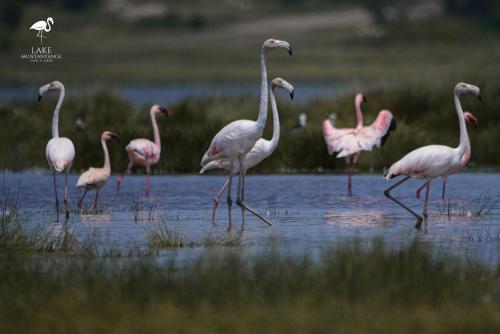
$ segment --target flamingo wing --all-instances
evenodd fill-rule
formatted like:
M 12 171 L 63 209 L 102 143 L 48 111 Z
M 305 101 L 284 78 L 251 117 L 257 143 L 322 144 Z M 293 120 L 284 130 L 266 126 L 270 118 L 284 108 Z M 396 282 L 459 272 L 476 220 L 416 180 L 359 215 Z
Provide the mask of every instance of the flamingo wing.
M 255 131 L 256 122 L 248 120 L 237 120 L 227 125 L 215 135 L 208 149 L 204 155 L 201 162 L 202 167 L 211 161 L 223 158 L 234 158 L 239 155 L 248 153 L 263 134 Z
M 158 149 L 154 143 L 147 139 L 135 139 L 130 142 L 126 147 L 127 152 L 128 151 L 133 151 L 144 158 L 145 159 L 150 159 L 154 157 L 159 154 Z
M 76 186 L 80 188 L 90 188 L 88 189 L 99 187 L 105 184 L 109 177 L 110 173 L 106 172 L 103 168 L 93 168 L 91 167 L 80 176 L 77 182 Z
M 41 20 L 39 21 L 34 23 L 29 29 L 37 30 L 41 30 L 45 29 L 45 28 L 47 24 L 45 21 Z
M 364 127 L 358 132 L 357 137 L 358 142 L 362 149 L 363 150 L 371 151 L 374 145 L 379 148 L 383 146 L 388 138 L 390 134 L 390 132 L 396 130 L 396 122 L 392 114 L 389 110 L 381 110 L 375 120 L 370 126 Z
M 354 132 L 354 129 L 338 129 L 334 127 L 328 119 L 323 122 L 323 137 L 325 142 L 327 146 L 328 152 L 331 156 L 334 153 L 344 151 L 349 145 L 351 140 L 347 137 Z

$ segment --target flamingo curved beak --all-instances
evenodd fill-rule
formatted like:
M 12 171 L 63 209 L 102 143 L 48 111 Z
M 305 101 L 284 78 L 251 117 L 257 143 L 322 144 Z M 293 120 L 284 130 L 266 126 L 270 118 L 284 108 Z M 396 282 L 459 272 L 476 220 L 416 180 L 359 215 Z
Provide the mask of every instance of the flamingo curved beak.
M 363 95 L 363 98 L 362 100 L 365 104 L 367 101 L 367 100 L 366 96 Z
M 38 102 L 40 102 L 42 98 L 42 95 L 39 94 L 38 97 Z
M 293 52 L 292 53 L 292 48 L 293 47 L 289 46 L 288 50 L 287 50 L 290 56 L 292 56 Z
M 119 135 L 115 133 L 109 133 L 109 136 L 113 139 L 118 140 L 116 141 L 121 142 Z
M 168 109 L 164 107 L 160 107 L 160 111 L 165 114 L 165 115 L 170 116 L 170 114 L 168 110 L 166 110 Z
M 478 98 L 481 102 L 482 101 L 482 97 L 481 94 L 478 94 Z
M 293 101 L 294 97 L 294 91 L 293 89 L 290 93 L 290 97 Z

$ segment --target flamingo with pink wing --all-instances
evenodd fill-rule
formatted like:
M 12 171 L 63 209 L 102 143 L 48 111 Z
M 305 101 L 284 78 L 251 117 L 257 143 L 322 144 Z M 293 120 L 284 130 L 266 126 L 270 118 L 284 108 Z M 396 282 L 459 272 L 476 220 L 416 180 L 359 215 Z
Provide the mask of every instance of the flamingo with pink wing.
M 336 158 L 345 158 L 347 164 L 348 178 L 347 195 L 352 196 L 352 172 L 362 150 L 363 151 L 371 151 L 375 145 L 378 149 L 383 146 L 389 136 L 390 132 L 396 130 L 396 122 L 392 114 L 389 110 L 381 110 L 376 119 L 370 126 L 363 126 L 363 116 L 361 108 L 362 103 L 367 101 L 366 97 L 362 94 L 358 93 L 355 98 L 355 112 L 358 125 L 354 128 L 335 128 L 335 118 L 326 119 L 323 123 L 323 135 L 329 154 L 337 153 Z

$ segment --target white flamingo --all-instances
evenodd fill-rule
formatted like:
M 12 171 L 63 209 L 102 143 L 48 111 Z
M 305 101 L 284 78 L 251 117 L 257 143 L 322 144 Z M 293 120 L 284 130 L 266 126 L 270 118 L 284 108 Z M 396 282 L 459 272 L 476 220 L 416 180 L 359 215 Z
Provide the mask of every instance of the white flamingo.
M 101 168 L 95 168 L 91 167 L 80 176 L 77 182 L 76 187 L 85 189 L 78 203 L 78 209 L 81 209 L 82 204 L 85 196 L 88 190 L 94 189 L 96 190 L 96 194 L 93 206 L 92 205 L 91 210 L 96 209 L 97 211 L 97 206 L 99 194 L 100 189 L 103 187 L 109 178 L 111 173 L 111 167 L 109 153 L 107 146 L 107 141 L 113 139 L 119 140 L 118 134 L 108 131 L 104 131 L 101 136 L 101 144 L 103 149 L 104 155 L 104 166 Z
M 462 160 L 467 150 L 468 137 L 463 110 L 460 103 L 459 96 L 466 93 L 471 93 L 481 98 L 479 87 L 464 83 L 458 83 L 454 89 L 454 95 L 455 107 L 459 121 L 460 135 L 460 142 L 458 147 L 454 148 L 443 145 L 430 145 L 418 148 L 406 154 L 403 158 L 396 162 L 384 173 L 384 177 L 388 180 L 401 175 L 407 176 L 384 191 L 385 196 L 399 205 L 416 217 L 417 221 L 415 227 L 420 228 L 422 221 L 422 217 L 390 195 L 390 191 L 405 182 L 411 178 L 426 179 L 426 193 L 423 211 L 423 215 L 427 220 L 428 214 L 428 200 L 431 182 L 435 178 L 445 176 L 450 174 L 450 172 L 461 166 Z
M 63 137 L 59 137 L 59 130 L 58 126 L 60 109 L 65 95 L 65 89 L 63 84 L 58 81 L 54 81 L 39 88 L 39 102 L 45 93 L 51 90 L 58 90 L 60 93 L 58 101 L 54 111 L 52 123 L 52 138 L 48 143 L 46 147 L 46 157 L 49 165 L 53 172 L 53 178 L 55 197 L 56 212 L 58 218 L 59 212 L 59 206 L 56 181 L 56 173 L 65 173 L 64 200 L 67 219 L 69 217 L 69 213 L 67 187 L 68 175 L 74 159 L 75 153 L 75 149 L 73 144 L 70 139 Z
M 355 111 L 357 122 L 356 128 L 349 128 L 339 129 L 334 126 L 336 115 L 332 114 L 329 119 L 324 120 L 323 125 L 323 135 L 329 154 L 338 153 L 335 157 L 340 158 L 344 157 L 347 163 L 348 179 L 347 195 L 352 196 L 352 174 L 353 168 L 359 157 L 362 150 L 371 151 L 374 146 L 381 148 L 389 136 L 390 132 L 396 129 L 396 123 L 392 113 L 388 110 L 381 110 L 376 119 L 370 126 L 363 126 L 363 117 L 361 107 L 362 103 L 366 101 L 366 97 L 359 93 L 355 96 Z
M 40 38 L 42 44 L 43 38 L 47 37 L 43 36 L 43 31 L 48 32 L 52 29 L 51 24 L 53 25 L 54 23 L 54 19 L 53 21 L 52 17 L 48 17 L 46 21 L 42 20 L 36 22 L 28 29 L 31 30 L 37 30 L 38 32 L 36 36 Z
M 445 195 L 447 180 L 448 176 L 457 172 L 464 168 L 468 163 L 471 157 L 471 147 L 469 139 L 467 138 L 466 150 L 462 158 L 459 166 L 452 170 L 446 175 L 443 176 L 442 193 L 442 199 L 445 200 Z M 464 111 L 464 117 L 467 123 L 472 123 L 476 129 L 479 124 L 478 120 L 470 111 Z M 426 182 L 421 187 L 417 189 L 416 193 L 416 197 L 420 199 L 420 193 L 422 189 L 426 187 Z
M 274 88 L 281 87 L 285 89 L 289 92 L 291 99 L 293 99 L 294 93 L 294 89 L 292 85 L 285 80 L 280 78 L 276 78 L 271 81 L 271 90 L 269 91 L 273 117 L 273 135 L 270 141 L 262 138 L 257 141 L 249 153 L 244 157 L 243 166 L 243 179 L 245 176 L 247 170 L 255 166 L 271 155 L 275 150 L 278 144 L 280 136 L 280 127 L 279 116 L 274 93 Z M 230 161 L 227 159 L 213 160 L 207 164 L 201 169 L 200 174 L 201 174 L 208 170 L 221 168 L 229 171 L 230 165 Z M 213 200 L 214 204 L 212 215 L 212 223 L 215 223 L 215 214 L 222 195 L 228 186 L 229 180 L 228 178 L 217 193 Z M 233 167 L 233 174 L 239 173 L 240 164 L 237 160 Z M 244 200 L 244 188 L 242 187 L 241 199 Z
M 149 196 L 150 188 L 150 177 L 151 167 L 159 161 L 161 152 L 161 143 L 158 125 L 156 119 L 156 115 L 162 113 L 169 116 L 169 113 L 167 109 L 158 105 L 153 105 L 150 110 L 150 114 L 153 131 L 154 142 L 148 139 L 142 138 L 132 140 L 125 148 L 126 151 L 129 158 L 129 163 L 127 168 L 125 174 L 129 174 L 134 166 L 143 166 L 146 170 L 146 196 Z M 117 195 L 119 192 L 123 177 L 123 174 L 117 178 Z
M 234 166 L 237 161 L 242 165 L 245 156 L 262 136 L 267 118 L 268 100 L 268 89 L 266 63 L 266 56 L 267 50 L 279 48 L 286 49 L 291 56 L 292 50 L 288 42 L 272 39 L 268 39 L 263 44 L 261 50 L 261 92 L 259 113 L 257 121 L 245 120 L 237 120 L 227 125 L 216 134 L 211 143 L 201 162 L 202 167 L 215 160 L 222 159 L 228 159 L 230 163 L 227 200 L 228 206 L 228 214 L 229 228 L 231 228 L 232 221 L 231 210 L 232 203 L 231 194 L 232 181 Z M 263 217 L 254 210 L 248 207 L 241 199 L 241 192 L 243 185 L 243 169 L 240 169 L 237 196 L 237 203 L 242 209 L 242 217 L 245 218 L 244 209 L 248 210 L 264 222 L 271 225 L 269 221 Z

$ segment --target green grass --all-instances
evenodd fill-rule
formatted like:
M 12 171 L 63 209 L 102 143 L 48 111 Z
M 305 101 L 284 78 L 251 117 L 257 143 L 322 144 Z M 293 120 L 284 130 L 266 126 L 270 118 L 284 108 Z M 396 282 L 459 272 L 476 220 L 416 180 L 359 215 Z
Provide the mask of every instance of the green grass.
M 153 333 L 160 331 L 187 333 L 330 333 L 334 332 L 349 333 L 373 332 L 378 333 L 497 333 L 500 328 L 500 297 L 498 289 L 499 269 L 474 265 L 462 266 L 452 259 L 432 256 L 429 251 L 414 244 L 398 250 L 389 250 L 380 242 L 375 241 L 372 247 L 366 248 L 355 242 L 341 247 L 335 247 L 324 253 L 317 262 L 306 255 L 293 258 L 274 252 L 266 252 L 253 257 L 237 252 L 220 255 L 205 255 L 193 264 L 181 265 L 173 261 L 162 264 L 143 259 L 126 263 L 110 261 L 105 262 L 88 260 L 64 262 L 49 258 L 40 262 L 26 261 L 16 258 L 1 260 L 2 279 L 0 283 L 0 332 L 58 333 L 69 332 L 124 333 L 132 332 Z
M 376 88 L 364 91 L 369 101 L 363 106 L 365 123 L 372 123 L 380 109 L 387 108 L 392 111 L 397 121 L 397 130 L 393 132 L 383 148 L 363 153 L 358 164 L 360 170 L 377 172 L 397 161 L 406 153 L 420 146 L 431 144 L 458 145 L 459 137 L 458 123 L 453 101 L 454 80 L 445 83 L 401 85 L 393 88 Z M 103 155 L 99 140 L 102 131 L 109 130 L 120 134 L 123 143 L 109 143 L 112 169 L 116 173 L 125 170 L 128 159 L 123 147 L 131 138 L 152 137 L 148 105 L 136 109 L 125 98 L 105 90 L 69 98 L 64 102 L 61 123 L 61 135 L 70 137 L 75 144 L 77 154 L 73 166 L 73 171 L 79 171 L 102 164 Z M 354 123 L 353 101 L 356 90 L 348 90 L 338 97 L 330 99 L 316 99 L 303 104 L 297 104 L 280 95 L 278 101 L 281 125 L 281 140 L 276 152 L 252 170 L 260 172 L 314 172 L 344 169 L 344 161 L 328 155 L 322 136 L 321 123 L 332 112 L 337 112 L 337 127 L 352 127 Z M 173 173 L 198 173 L 200 160 L 214 135 L 225 125 L 234 120 L 244 118 L 255 120 L 258 101 L 255 97 L 188 99 L 176 104 L 167 104 L 173 117 L 158 116 L 158 121 L 162 139 L 162 158 L 154 168 L 154 172 Z M 44 153 L 46 143 L 50 137 L 50 122 L 55 101 L 49 98 L 42 103 L 28 102 L 0 106 L 0 120 L 3 130 L 0 134 L 0 168 L 19 170 L 36 167 L 47 168 Z M 463 109 L 472 111 L 480 120 L 479 129 L 468 128 L 472 146 L 471 167 L 500 167 L 500 158 L 494 145 L 484 145 L 500 141 L 498 109 L 500 111 L 499 84 L 493 81 L 479 80 L 469 82 L 480 86 L 483 97 L 483 103 L 472 96 L 461 97 Z M 300 112 L 308 113 L 308 125 L 304 132 L 291 132 Z M 85 118 L 88 127 L 88 131 L 76 131 L 74 121 L 79 115 Z M 272 135 L 272 118 L 269 118 L 264 137 L 270 139 Z M 136 211 L 141 203 L 135 200 Z M 19 130 L 18 124 L 23 124 L 23 131 Z

